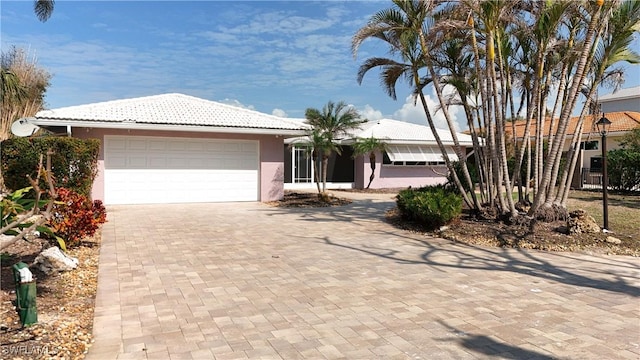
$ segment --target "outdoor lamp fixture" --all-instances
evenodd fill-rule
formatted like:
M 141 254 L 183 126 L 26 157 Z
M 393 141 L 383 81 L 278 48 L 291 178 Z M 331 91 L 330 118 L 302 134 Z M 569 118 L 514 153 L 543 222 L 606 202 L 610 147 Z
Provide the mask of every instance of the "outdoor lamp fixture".
M 603 111 L 602 117 L 596 123 L 597 128 L 601 135 L 602 149 L 602 178 L 603 200 L 603 231 L 608 231 L 608 184 L 607 161 L 607 151 L 606 136 L 611 124 L 610 120 L 606 118 Z

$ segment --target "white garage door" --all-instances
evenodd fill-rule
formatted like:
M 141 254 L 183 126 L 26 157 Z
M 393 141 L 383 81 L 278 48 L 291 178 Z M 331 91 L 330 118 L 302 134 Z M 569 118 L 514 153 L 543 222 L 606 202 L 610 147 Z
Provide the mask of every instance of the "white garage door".
M 259 157 L 259 141 L 177 138 L 113 136 L 105 136 L 105 204 L 182 203 L 197 202 L 258 201 Z

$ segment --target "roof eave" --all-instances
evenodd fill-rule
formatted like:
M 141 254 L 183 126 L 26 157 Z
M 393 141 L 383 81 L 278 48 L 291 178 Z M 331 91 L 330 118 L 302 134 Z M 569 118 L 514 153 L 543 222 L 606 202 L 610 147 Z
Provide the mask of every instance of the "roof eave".
M 237 127 L 214 126 L 208 125 L 188 125 L 138 123 L 129 121 L 121 122 L 88 121 L 76 120 L 67 120 L 40 118 L 30 118 L 29 122 L 35 125 L 44 127 L 49 126 L 69 126 L 77 128 L 102 128 L 113 129 L 136 130 L 152 130 L 175 131 L 207 132 L 214 133 L 229 133 L 248 134 L 271 135 L 302 135 L 306 132 L 302 129 L 298 130 L 294 129 L 259 128 Z

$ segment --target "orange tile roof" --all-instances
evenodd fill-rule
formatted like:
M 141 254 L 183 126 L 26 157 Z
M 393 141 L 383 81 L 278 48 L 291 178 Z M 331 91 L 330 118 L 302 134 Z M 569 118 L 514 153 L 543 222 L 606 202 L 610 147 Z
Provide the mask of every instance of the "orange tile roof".
M 604 115 L 612 122 L 608 132 L 622 132 L 632 130 L 636 128 L 640 128 L 640 112 L 623 111 L 619 112 L 612 112 Z M 595 135 L 599 133 L 595 124 L 603 115 L 599 114 L 597 115 L 586 115 L 584 120 L 583 129 L 583 136 L 590 133 Z M 523 138 L 526 122 L 522 120 L 515 123 L 515 132 L 517 138 Z M 572 117 L 569 123 L 567 133 L 569 135 L 573 135 L 576 129 L 579 117 Z M 544 135 L 546 138 L 549 134 L 549 129 L 551 121 L 548 117 L 545 121 Z M 506 123 L 506 133 L 512 136 L 512 123 Z M 530 127 L 530 132 L 531 136 L 535 136 L 536 130 L 536 124 L 532 123 Z M 557 130 L 557 122 L 554 128 L 554 135 Z

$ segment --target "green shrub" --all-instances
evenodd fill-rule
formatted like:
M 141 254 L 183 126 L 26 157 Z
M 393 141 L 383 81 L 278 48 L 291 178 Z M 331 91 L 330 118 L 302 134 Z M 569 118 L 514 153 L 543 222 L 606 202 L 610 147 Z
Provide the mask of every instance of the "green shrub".
M 625 191 L 629 191 L 638 190 L 640 187 L 640 152 L 629 149 L 618 149 L 607 152 L 607 169 L 610 185 L 614 190 Z
M 400 191 L 396 197 L 396 203 L 402 217 L 407 220 L 416 222 L 424 226 L 429 229 L 435 229 L 450 222 L 459 217 L 462 211 L 462 197 L 453 190 L 449 189 L 443 185 L 437 185 L 413 189 L 411 188 Z
M 94 179 L 97 173 L 97 165 L 100 143 L 98 139 L 81 139 L 65 137 L 42 137 L 40 138 L 18 138 L 8 139 L 2 142 L 1 160 L 2 174 L 5 185 L 10 191 L 24 188 L 30 186 L 26 176 L 28 174 L 35 178 L 41 154 L 46 154 L 49 149 L 53 152 L 51 158 L 52 172 L 56 187 L 64 187 L 89 197 Z M 44 181 L 41 187 L 46 188 Z

